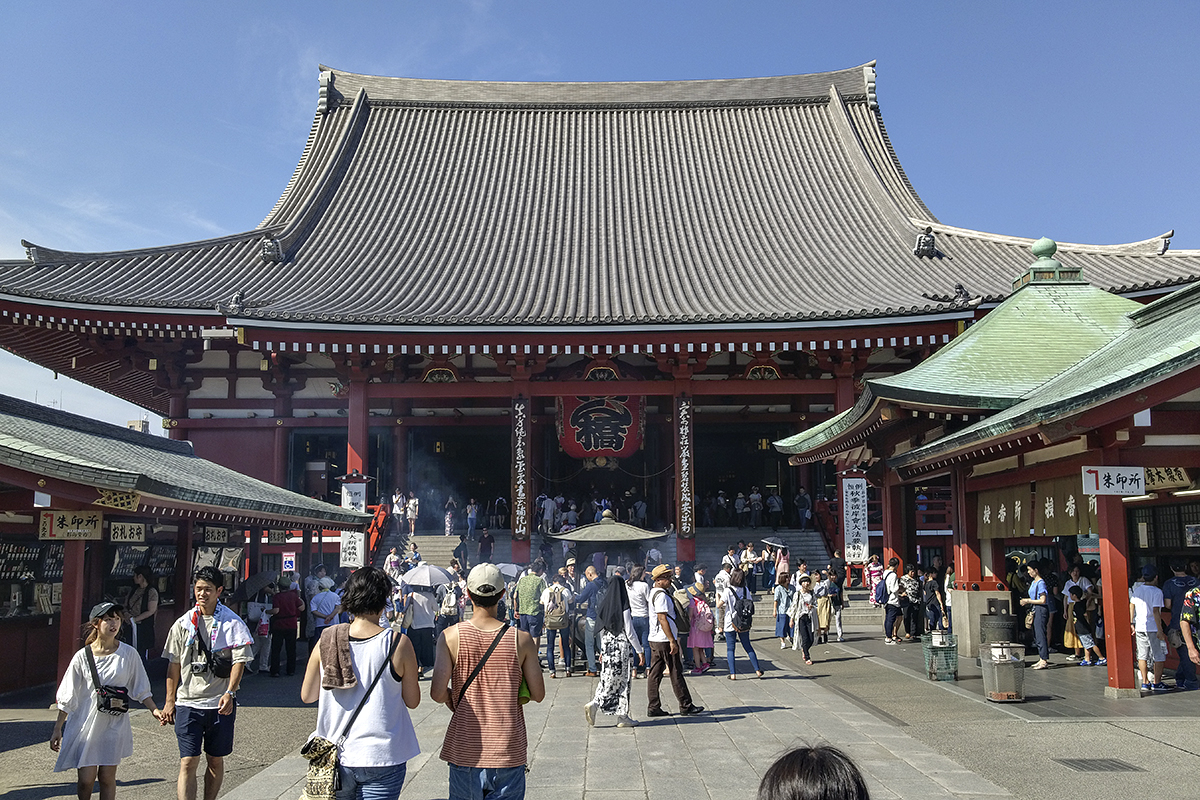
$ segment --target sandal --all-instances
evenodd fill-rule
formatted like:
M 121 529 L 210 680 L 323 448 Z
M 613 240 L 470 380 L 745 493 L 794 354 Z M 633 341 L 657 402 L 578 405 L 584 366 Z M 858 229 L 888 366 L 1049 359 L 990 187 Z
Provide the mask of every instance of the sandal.
M 756 674 L 758 678 L 763 678 L 765 674 L 765 672 L 761 670 L 757 670 Z
M 736 679 L 735 675 L 728 675 L 727 678 L 732 681 Z

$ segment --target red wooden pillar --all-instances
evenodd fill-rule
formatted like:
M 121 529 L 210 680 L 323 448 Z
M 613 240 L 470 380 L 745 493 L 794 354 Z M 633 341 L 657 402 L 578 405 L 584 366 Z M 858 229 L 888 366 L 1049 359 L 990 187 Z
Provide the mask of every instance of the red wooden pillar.
M 677 531 L 677 562 L 694 562 L 696 558 L 696 529 L 694 493 L 694 437 L 693 400 L 688 396 L 677 392 L 674 399 L 675 409 L 675 422 L 674 431 L 677 474 L 675 489 L 675 516 Z
M 176 538 L 175 600 L 179 616 L 194 604 L 194 598 L 192 584 L 193 562 L 193 540 L 194 524 L 191 519 L 179 520 Z
M 82 621 L 85 583 L 85 571 L 84 566 L 86 542 L 82 540 L 69 540 L 64 543 L 64 561 L 63 586 L 60 610 L 60 625 L 57 666 L 59 679 L 64 675 L 79 646 Z
M 512 557 L 515 563 L 526 563 L 530 561 L 531 546 L 530 541 L 533 507 L 531 453 L 532 426 L 531 421 L 531 403 L 525 396 L 519 395 L 513 399 L 511 416 L 512 422 L 512 498 L 511 507 Z
M 904 550 L 904 510 L 903 497 L 904 487 L 892 470 L 888 470 L 885 475 L 883 490 L 883 563 L 886 568 L 893 557 L 901 561 L 896 571 L 902 575 L 904 566 L 903 558 Z
M 975 585 L 984 590 L 997 590 L 998 586 L 995 577 L 985 577 L 982 556 L 982 543 L 978 536 L 977 519 L 977 495 L 967 493 L 967 471 L 965 467 L 957 467 L 952 471 L 951 482 L 952 495 L 955 511 L 954 526 L 954 558 L 956 583 L 955 588 L 968 589 Z M 1001 569 L 1002 574 L 1002 566 L 993 564 L 992 570 Z
M 1120 496 L 1097 496 L 1097 524 L 1099 539 L 1103 609 L 1108 677 L 1105 695 L 1113 698 L 1140 697 L 1129 609 L 1129 548 L 1124 506 Z M 1119 465 L 1119 451 L 1115 448 L 1105 448 L 1102 452 L 1104 465 Z
M 289 431 L 283 424 L 283 419 L 277 419 L 274 432 L 273 451 L 273 473 L 272 482 L 277 486 L 284 488 L 290 488 L 288 484 L 289 466 Z
M 187 390 L 174 390 L 169 393 L 168 400 L 168 424 L 175 420 L 186 418 L 188 413 L 187 408 Z M 168 429 L 168 439 L 181 440 L 185 439 L 185 431 L 172 424 Z
M 356 469 L 364 475 L 368 474 L 369 423 L 367 385 L 363 379 L 351 379 L 348 394 L 348 439 L 346 473 L 348 474 Z

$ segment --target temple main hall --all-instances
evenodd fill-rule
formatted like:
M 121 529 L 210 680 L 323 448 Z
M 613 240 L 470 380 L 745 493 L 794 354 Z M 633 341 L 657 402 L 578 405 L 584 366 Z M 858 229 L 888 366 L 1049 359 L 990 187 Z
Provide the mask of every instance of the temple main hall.
M 371 499 L 412 490 L 423 503 L 422 526 L 437 526 L 446 498 L 476 499 L 487 513 L 502 502 L 518 555 L 534 526 L 532 500 L 542 493 L 643 499 L 649 527 L 678 531 L 680 559 L 692 556 L 705 502 L 756 485 L 790 500 L 801 485 L 815 496 L 837 492 L 834 466 L 817 462 L 792 466 L 771 444 L 852 409 L 866 382 L 901 374 L 951 342 L 1011 293 L 1013 278 L 1028 269 L 1032 239 L 964 229 L 941 221 L 920 199 L 890 143 L 877 100 L 875 64 L 830 72 L 744 79 L 618 83 L 506 83 L 376 77 L 319 67 L 312 129 L 293 175 L 261 222 L 219 238 L 118 252 L 76 253 L 26 241 L 28 259 L 0 262 L 0 346 L 161 415 L 171 438 L 190 441 L 197 455 L 308 496 L 335 499 L 338 476 L 356 469 L 371 478 Z M 1107 292 L 1144 302 L 1198 279 L 1200 251 L 1171 251 L 1169 233 L 1120 246 L 1058 243 L 1058 256 Z M 949 524 L 934 524 L 927 543 L 949 547 Z M 949 487 L 931 478 L 928 493 Z

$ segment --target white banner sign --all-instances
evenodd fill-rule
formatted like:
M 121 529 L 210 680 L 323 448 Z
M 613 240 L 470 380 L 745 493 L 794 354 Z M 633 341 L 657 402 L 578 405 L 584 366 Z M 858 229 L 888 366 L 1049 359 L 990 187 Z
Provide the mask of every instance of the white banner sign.
M 1120 495 L 1127 496 L 1146 494 L 1145 469 L 1141 467 L 1086 466 L 1082 469 L 1082 483 L 1084 493 L 1088 495 Z
M 365 513 L 366 507 L 366 495 L 367 483 L 342 483 L 342 496 L 341 507 L 361 513 Z
M 843 507 L 844 557 L 847 562 L 861 564 L 867 561 L 869 549 L 868 542 L 868 509 L 867 482 L 865 478 L 845 478 L 843 482 Z
M 340 546 L 340 566 L 346 567 L 361 568 L 364 564 L 364 552 L 365 534 L 360 531 L 342 531 Z

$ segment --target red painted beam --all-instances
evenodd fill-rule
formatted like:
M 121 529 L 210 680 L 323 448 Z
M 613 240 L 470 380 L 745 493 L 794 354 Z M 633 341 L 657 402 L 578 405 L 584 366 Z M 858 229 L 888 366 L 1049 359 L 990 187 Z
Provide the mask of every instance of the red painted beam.
M 732 396 L 755 397 L 798 395 L 832 395 L 835 391 L 834 381 L 824 379 L 744 380 L 746 379 L 694 380 L 687 382 L 688 392 L 694 396 Z M 512 396 L 514 383 L 507 381 L 462 381 L 455 383 L 429 383 L 413 382 L 368 384 L 368 396 L 373 399 L 464 398 L 507 398 Z M 675 389 L 674 381 L 643 381 L 605 382 L 579 381 L 533 381 L 526 383 L 530 397 L 550 397 L 578 395 L 617 394 L 639 396 L 673 396 Z

